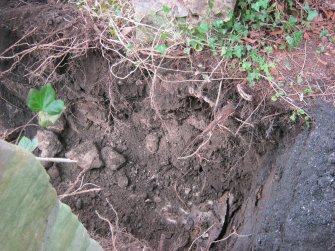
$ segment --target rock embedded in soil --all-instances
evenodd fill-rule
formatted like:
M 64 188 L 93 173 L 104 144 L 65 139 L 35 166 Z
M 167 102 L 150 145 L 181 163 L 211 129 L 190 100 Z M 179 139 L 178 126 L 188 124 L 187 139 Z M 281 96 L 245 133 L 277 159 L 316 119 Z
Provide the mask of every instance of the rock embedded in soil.
M 335 164 L 335 152 L 334 152 L 330 154 L 328 160 L 329 163 L 331 164 Z
M 46 130 L 38 130 L 37 133 L 38 143 L 38 147 L 41 151 L 40 157 L 53 157 L 61 151 L 63 147 L 59 140 L 56 134 L 50 131 Z
M 57 169 L 56 165 L 54 165 L 50 167 L 47 172 L 49 175 L 51 180 L 55 180 L 60 177 L 60 174 L 58 168 Z
M 103 162 L 101 161 L 99 153 L 97 148 L 93 142 L 87 141 L 79 145 L 65 154 L 66 157 L 73 160 L 78 160 L 77 164 L 83 169 L 88 169 L 88 168 L 92 169 L 99 168 L 103 166 Z
M 126 188 L 128 185 L 129 184 L 129 180 L 127 176 L 125 175 L 120 175 L 117 179 L 118 186 L 121 188 Z
M 60 133 L 64 130 L 66 122 L 64 118 L 65 117 L 61 117 L 61 118 L 57 120 L 55 124 L 52 125 L 47 127 L 48 129 L 49 130 L 55 133 Z
M 111 147 L 107 146 L 108 147 L 104 147 L 101 151 L 101 154 L 106 166 L 107 167 L 114 171 L 115 171 L 121 168 L 122 166 L 126 161 L 125 157 L 121 154 L 117 152 Z
M 160 140 L 158 136 L 159 135 L 154 134 L 150 134 L 146 136 L 145 140 L 145 144 L 147 149 L 150 153 L 154 153 L 158 151 L 159 145 L 159 140 Z
M 76 209 L 78 210 L 82 209 L 83 205 L 83 203 L 82 199 L 78 198 L 75 204 Z

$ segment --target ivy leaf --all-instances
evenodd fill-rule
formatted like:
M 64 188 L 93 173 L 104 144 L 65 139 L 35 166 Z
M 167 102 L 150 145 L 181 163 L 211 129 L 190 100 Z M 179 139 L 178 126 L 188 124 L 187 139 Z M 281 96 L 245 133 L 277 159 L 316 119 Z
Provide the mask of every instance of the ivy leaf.
M 314 11 L 308 11 L 307 21 L 311 21 L 316 17 L 318 16 L 318 11 L 316 10 L 312 10 Z
M 31 111 L 35 112 L 39 112 L 42 111 L 46 112 L 50 115 L 55 115 L 63 112 L 65 108 L 64 106 L 64 102 L 61 100 L 55 100 L 56 98 L 56 93 L 52 86 L 48 83 L 39 90 L 35 89 L 31 89 L 28 94 L 27 102 L 27 106 L 29 107 Z
M 251 69 L 252 63 L 247 61 L 246 61 L 242 63 L 242 69 L 245 71 L 247 71 Z
M 234 54 L 237 58 L 241 58 L 244 54 L 245 53 L 243 47 L 239 45 L 237 46 L 235 46 L 234 49 Z
M 170 13 L 171 10 L 167 5 L 163 5 L 162 8 L 163 12 L 168 13 Z
M 19 146 L 24 149 L 28 151 L 29 152 L 33 152 L 36 148 L 38 145 L 38 139 L 36 137 L 32 140 L 31 140 L 28 138 L 24 136 L 20 139 L 20 140 L 18 144 L 18 146 Z
M 204 34 L 209 32 L 209 25 L 205 22 L 201 22 L 201 23 L 198 29 L 199 32 Z
M 162 54 L 164 54 L 168 47 L 164 44 L 160 44 L 162 45 L 157 45 L 155 48 L 156 51 Z

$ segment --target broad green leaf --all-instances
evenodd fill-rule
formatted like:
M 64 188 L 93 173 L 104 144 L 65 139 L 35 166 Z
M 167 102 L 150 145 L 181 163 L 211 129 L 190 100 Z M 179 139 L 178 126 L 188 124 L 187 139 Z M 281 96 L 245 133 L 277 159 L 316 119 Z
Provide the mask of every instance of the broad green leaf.
M 31 140 L 28 138 L 24 136 L 20 139 L 20 140 L 18 144 L 18 146 L 19 146 L 29 152 L 33 152 L 36 148 L 38 145 L 38 140 L 36 136 L 33 140 Z
M 287 42 L 289 46 L 293 46 L 294 41 L 292 37 L 288 35 L 287 37 L 286 35 L 286 42 Z
M 245 53 L 244 49 L 241 45 L 237 45 L 239 46 L 236 46 L 232 49 L 234 49 L 234 54 L 237 58 L 241 58 Z
M 168 37 L 168 33 L 167 32 L 163 32 L 161 36 L 161 37 L 164 41 L 167 40 Z
M 31 89 L 28 94 L 27 103 L 28 107 L 34 112 L 38 112 L 42 110 L 47 106 L 53 101 L 54 101 L 56 97 L 56 93 L 52 86 L 48 83 L 39 90 L 35 89 Z
M 61 114 L 61 113 L 54 115 L 49 115 L 47 112 L 41 111 L 38 113 L 39 125 L 43 126 L 41 127 L 46 127 L 52 125 L 60 118 Z
M 163 12 L 168 13 L 170 13 L 171 10 L 167 5 L 163 5 L 162 8 Z
M 31 111 L 36 112 L 44 111 L 51 115 L 55 115 L 64 111 L 64 102 L 60 100 L 55 100 L 56 98 L 56 93 L 53 87 L 49 83 L 45 85 L 39 90 L 35 89 L 31 89 L 28 94 L 27 103 L 27 104 Z
M 242 69 L 245 71 L 247 71 L 251 69 L 252 63 L 247 61 L 246 61 L 242 63 Z
M 316 10 L 312 10 L 314 11 L 308 11 L 307 21 L 311 21 L 316 17 L 318 16 L 318 11 Z
M 204 34 L 209 32 L 209 27 L 208 23 L 204 22 L 201 22 L 198 29 L 199 32 Z
M 167 48 L 169 48 L 164 44 L 160 44 L 162 45 L 157 45 L 155 48 L 156 51 L 162 54 L 164 54 Z
M 0 221 L 0 246 L 2 251 L 24 251 L 29 250 L 33 251 L 37 250 L 50 251 L 102 251 L 102 249 L 96 241 L 92 240 L 84 227 L 68 206 L 60 202 L 57 198 L 56 192 L 49 182 L 49 177 L 45 170 L 38 160 L 30 153 L 16 146 L 0 140 L 0 210 L 1 214 Z
M 325 29 L 321 31 L 319 37 L 320 35 L 320 39 L 321 38 L 328 35 L 329 33 L 329 31 Z

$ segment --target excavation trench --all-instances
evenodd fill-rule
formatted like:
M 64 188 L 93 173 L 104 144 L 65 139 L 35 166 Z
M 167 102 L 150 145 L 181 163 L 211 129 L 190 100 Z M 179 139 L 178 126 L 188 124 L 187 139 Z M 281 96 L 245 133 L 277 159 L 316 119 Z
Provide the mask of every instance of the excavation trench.
M 114 228 L 119 250 L 140 250 L 144 246 L 157 250 L 330 250 L 334 242 L 334 168 L 335 134 L 332 128 L 335 119 L 333 106 L 316 100 L 309 110 L 316 122 L 311 130 L 288 122 L 288 112 L 284 105 L 271 102 L 266 90 L 252 89 L 242 83 L 244 91 L 252 96 L 252 100 L 244 99 L 236 86 L 243 81 L 215 72 L 210 83 L 200 76 L 194 78 L 194 72 L 188 72 L 189 64 L 186 60 L 168 59 L 162 61 L 156 71 L 136 70 L 131 64 L 125 63 L 116 67 L 113 75 L 110 70 L 110 62 L 121 60 L 117 54 L 109 53 L 108 58 L 97 48 L 80 48 L 78 56 L 72 51 L 55 60 L 53 66 L 56 70 L 45 68 L 44 75 L 30 74 L 38 61 L 49 57 L 39 50 L 25 57 L 14 67 L 0 78 L 0 133 L 8 141 L 14 142 L 21 133 L 30 137 L 38 135 L 41 144 L 35 154 L 78 159 L 79 164 L 45 163 L 45 167 L 58 194 L 63 195 L 78 178 L 74 192 L 97 188 L 101 190 L 65 197 L 62 201 L 68 204 L 91 234 L 108 250 L 112 250 L 111 229 L 96 213 L 110 220 Z M 24 41 L 41 41 L 42 37 L 59 33 L 60 27 L 65 38 L 69 33 L 65 20 L 79 16 L 75 9 L 66 5 L 36 4 L 20 6 L 14 9 L 2 2 L 0 25 L 1 53 L 9 48 L 29 30 L 21 18 L 9 18 L 24 12 L 25 19 L 39 28 Z M 33 117 L 25 105 L 25 99 L 29 89 L 43 84 L 47 78 L 54 85 L 60 98 L 65 101 L 66 109 L 64 116 L 53 127 L 42 129 L 35 125 L 36 121 L 22 129 L 13 130 L 25 124 Z M 218 64 L 209 53 L 192 57 L 193 71 L 211 72 Z M 0 71 L 5 72 L 14 63 L 14 59 L 1 60 Z M 8 51 L 6 55 L 18 53 L 26 48 L 22 46 Z M 88 169 L 83 176 L 77 177 L 84 168 Z M 133 71 L 129 78 L 121 78 Z M 36 33 L 41 29 L 47 33 Z M 80 21 L 75 24 L 82 28 Z

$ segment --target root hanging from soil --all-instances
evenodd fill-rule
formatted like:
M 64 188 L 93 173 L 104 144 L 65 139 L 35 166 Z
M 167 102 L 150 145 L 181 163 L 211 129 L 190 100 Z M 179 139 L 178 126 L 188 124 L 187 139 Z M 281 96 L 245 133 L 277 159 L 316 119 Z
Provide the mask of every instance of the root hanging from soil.
M 98 211 L 94 211 L 98 217 L 98 218 L 102 220 L 108 224 L 111 236 L 110 240 L 105 239 L 101 240 L 101 243 L 103 247 L 104 247 L 106 251 L 130 250 L 139 251 L 141 250 L 146 251 L 154 251 L 150 248 L 149 248 L 147 244 L 142 241 L 139 240 L 130 234 L 120 229 L 119 224 L 119 220 L 117 212 L 107 198 L 106 201 L 113 212 L 115 217 L 115 222 L 113 225 L 111 222 L 108 218 L 105 217 L 100 215 Z M 98 239 L 100 239 L 99 236 Z

